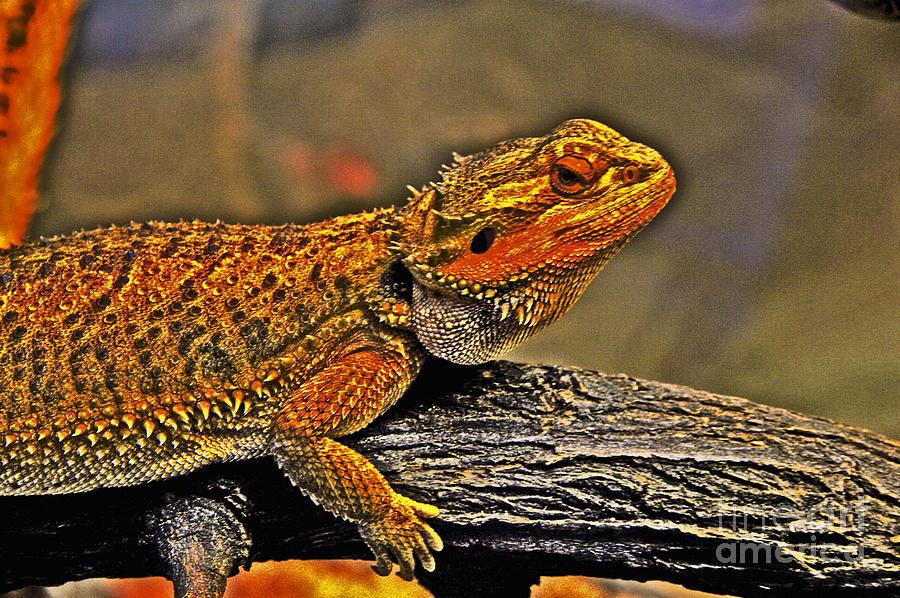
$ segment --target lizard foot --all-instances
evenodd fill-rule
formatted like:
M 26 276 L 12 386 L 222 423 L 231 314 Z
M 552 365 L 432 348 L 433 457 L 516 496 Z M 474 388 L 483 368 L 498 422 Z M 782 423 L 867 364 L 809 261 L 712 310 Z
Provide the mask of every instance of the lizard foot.
M 412 580 L 416 556 L 426 571 L 433 571 L 436 563 L 430 551 L 440 551 L 443 547 L 442 540 L 429 525 L 421 521 L 420 517 L 435 517 L 438 513 L 438 509 L 431 505 L 420 503 L 399 495 L 395 494 L 391 503 L 377 518 L 359 523 L 361 536 L 376 558 L 376 565 L 371 568 L 380 575 L 385 576 L 391 572 L 395 561 L 399 566 L 398 576 L 407 581 Z

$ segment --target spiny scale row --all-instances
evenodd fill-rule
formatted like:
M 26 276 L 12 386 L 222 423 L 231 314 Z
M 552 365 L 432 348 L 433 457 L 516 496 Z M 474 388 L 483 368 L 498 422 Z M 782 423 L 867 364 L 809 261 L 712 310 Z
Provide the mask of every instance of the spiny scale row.
M 464 278 L 459 278 L 452 274 L 444 274 L 439 270 L 435 270 L 432 266 L 420 261 L 414 256 L 403 257 L 403 262 L 408 268 L 416 270 L 426 280 L 442 287 L 451 289 L 464 296 L 470 296 L 476 299 L 491 298 L 504 289 L 511 283 L 527 279 L 531 275 L 527 270 L 499 282 L 496 286 L 470 281 Z
M 7 447 L 17 442 L 30 443 L 52 438 L 61 443 L 68 438 L 85 437 L 88 446 L 94 446 L 100 438 L 107 440 L 126 439 L 135 434 L 142 434 L 146 438 L 161 433 L 157 426 L 169 427 L 174 433 L 181 426 L 200 426 L 216 420 L 228 423 L 237 417 L 247 415 L 255 406 L 247 395 L 252 394 L 261 399 L 269 399 L 295 377 L 290 371 L 282 377 L 273 369 L 258 380 L 253 381 L 247 390 L 234 387 L 224 392 L 208 389 L 203 390 L 205 399 L 188 398 L 184 403 L 176 403 L 167 408 L 161 407 L 149 411 L 150 405 L 143 400 L 135 406 L 136 413 L 127 412 L 115 417 L 115 409 L 110 406 L 103 410 L 109 419 L 95 419 L 88 422 L 91 415 L 87 412 L 71 413 L 54 421 L 51 427 L 38 428 L 39 422 L 35 415 L 21 422 L 27 429 L 22 430 L 14 424 L 11 430 L 3 435 L 4 446 Z
M 529 325 L 533 326 L 538 323 L 543 312 L 543 304 L 538 298 L 528 295 L 521 297 L 514 295 L 510 295 L 501 300 L 499 299 L 495 300 L 495 307 L 500 311 L 500 321 L 504 320 L 512 313 L 516 314 L 517 323 L 521 326 Z
M 509 284 L 530 279 L 534 273 L 546 267 L 544 262 L 536 264 L 529 269 L 511 276 L 496 287 L 488 286 L 478 282 L 471 282 L 464 278 L 459 278 L 451 274 L 444 275 L 439 271 L 433 270 L 431 266 L 418 260 L 413 256 L 407 256 L 403 261 L 406 266 L 417 271 L 426 280 L 440 287 L 452 289 L 462 296 L 472 297 L 477 300 L 494 299 L 494 305 L 500 313 L 500 320 L 506 319 L 511 313 L 515 314 L 519 325 L 536 325 L 543 310 L 537 292 L 545 290 L 538 280 L 534 282 L 535 289 L 526 288 L 520 290 L 524 297 L 503 292 Z M 445 326 L 452 327 L 452 322 L 446 321 Z
M 373 302 L 376 307 L 375 312 L 379 320 L 390 325 L 404 327 L 408 325 L 409 321 L 410 311 L 409 304 L 405 301 L 399 301 L 395 299 L 388 298 L 382 295 L 378 295 L 373 298 Z

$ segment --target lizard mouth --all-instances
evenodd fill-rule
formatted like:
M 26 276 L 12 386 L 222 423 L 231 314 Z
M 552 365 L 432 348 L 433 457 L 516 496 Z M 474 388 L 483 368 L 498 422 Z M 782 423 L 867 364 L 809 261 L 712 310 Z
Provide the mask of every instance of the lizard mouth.
M 505 321 L 511 314 L 518 324 L 524 326 L 538 323 L 540 310 L 534 299 L 527 290 L 529 279 L 535 275 L 525 270 L 510 277 L 506 281 L 486 283 L 468 280 L 450 275 L 435 275 L 434 271 L 426 265 L 413 262 L 411 266 L 408 258 L 404 262 L 414 282 L 420 289 L 421 296 L 427 296 L 433 301 L 469 301 L 480 304 L 481 311 L 494 311 L 493 317 L 498 322 Z
M 545 286 L 536 280 L 540 277 L 533 273 L 526 273 L 507 283 L 488 287 L 478 283 L 454 281 L 452 277 L 430 278 L 425 274 L 412 272 L 413 308 L 414 318 L 426 315 L 437 328 L 449 331 L 461 327 L 472 329 L 488 325 L 495 327 L 494 333 L 508 335 L 515 329 L 526 331 L 529 336 L 550 322 L 546 319 L 557 311 L 546 294 L 536 289 Z M 532 279 L 539 283 L 533 287 Z
M 419 260 L 413 256 L 408 256 L 403 259 L 403 263 L 407 268 L 414 280 L 426 288 L 432 291 L 473 298 L 477 300 L 490 299 L 494 297 L 500 292 L 508 288 L 511 283 L 527 278 L 527 273 L 520 276 L 510 277 L 509 282 L 493 283 L 473 281 L 450 274 L 444 274 L 427 263 Z

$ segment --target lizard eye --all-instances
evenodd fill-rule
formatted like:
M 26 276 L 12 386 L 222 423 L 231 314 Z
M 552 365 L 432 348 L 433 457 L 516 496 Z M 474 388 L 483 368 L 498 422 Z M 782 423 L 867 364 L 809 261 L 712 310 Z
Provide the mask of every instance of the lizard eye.
M 550 183 L 554 190 L 561 195 L 574 195 L 587 189 L 598 177 L 604 166 L 602 163 L 593 164 L 587 159 L 577 156 L 564 156 L 553 164 L 550 175 Z
M 577 175 L 571 170 L 561 166 L 555 171 L 558 183 L 565 186 L 571 186 L 577 183 L 578 181 Z
M 481 254 L 486 252 L 492 245 L 496 238 L 497 230 L 491 227 L 487 227 L 480 230 L 472 239 L 470 247 L 471 252 L 475 254 Z

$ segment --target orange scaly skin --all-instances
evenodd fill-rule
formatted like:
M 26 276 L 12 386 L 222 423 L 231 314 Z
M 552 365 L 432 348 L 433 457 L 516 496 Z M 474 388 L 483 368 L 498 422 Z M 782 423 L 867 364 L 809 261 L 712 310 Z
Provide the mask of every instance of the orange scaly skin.
M 476 156 L 460 157 L 439 184 L 428 185 L 404 207 L 342 217 L 309 226 L 266 227 L 199 223 L 155 223 L 101 229 L 37 241 L 0 253 L 0 494 L 52 494 L 134 484 L 183 474 L 209 463 L 272 455 L 292 482 L 326 509 L 355 523 L 377 559 L 377 571 L 386 575 L 396 561 L 404 578 L 412 578 L 415 557 L 430 571 L 442 541 L 421 518 L 434 517 L 439 511 L 396 494 L 368 460 L 333 439 L 365 427 L 403 395 L 429 353 L 463 364 L 488 360 L 517 344 L 564 313 L 607 260 L 663 207 L 675 190 L 672 170 L 654 150 L 627 140 L 598 122 L 579 120 L 566 122 L 545 137 L 512 140 Z

